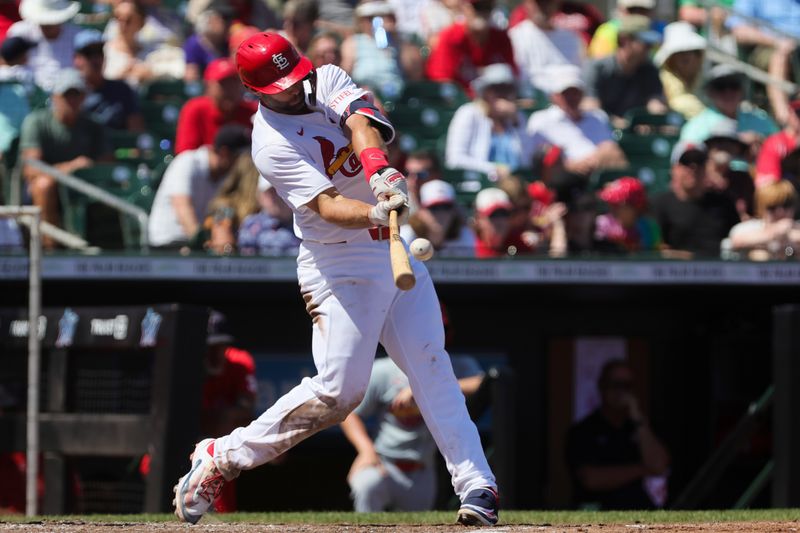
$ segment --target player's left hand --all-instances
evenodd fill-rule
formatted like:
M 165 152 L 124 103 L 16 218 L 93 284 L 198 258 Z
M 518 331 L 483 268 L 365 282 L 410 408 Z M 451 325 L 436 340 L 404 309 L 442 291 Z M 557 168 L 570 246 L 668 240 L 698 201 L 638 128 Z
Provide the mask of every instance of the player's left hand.
M 380 201 L 386 200 L 392 196 L 399 195 L 403 198 L 404 205 L 408 208 L 408 190 L 406 180 L 402 173 L 391 167 L 384 167 L 370 176 L 369 183 L 375 197 Z

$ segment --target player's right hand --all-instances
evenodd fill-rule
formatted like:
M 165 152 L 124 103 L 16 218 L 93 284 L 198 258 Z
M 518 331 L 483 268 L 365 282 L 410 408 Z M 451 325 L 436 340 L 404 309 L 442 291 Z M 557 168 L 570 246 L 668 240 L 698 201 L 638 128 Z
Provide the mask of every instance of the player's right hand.
M 399 195 L 404 198 L 404 203 L 408 206 L 408 190 L 406 180 L 402 173 L 391 167 L 384 167 L 379 170 L 370 176 L 369 183 L 375 197 L 379 201 L 385 200 L 392 196 Z
M 371 223 L 377 226 L 389 226 L 389 212 L 393 210 L 398 210 L 398 224 L 402 224 L 406 222 L 408 218 L 408 209 L 407 200 L 401 195 L 393 195 L 386 200 L 380 201 L 370 209 L 368 217 Z

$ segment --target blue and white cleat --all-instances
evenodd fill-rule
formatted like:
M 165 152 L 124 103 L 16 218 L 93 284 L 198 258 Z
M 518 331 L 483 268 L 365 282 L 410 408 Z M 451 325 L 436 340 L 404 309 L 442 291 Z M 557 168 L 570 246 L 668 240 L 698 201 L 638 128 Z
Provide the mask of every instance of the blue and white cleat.
M 497 524 L 499 517 L 498 504 L 499 498 L 495 489 L 488 487 L 471 490 L 464 499 L 458 512 L 457 523 L 468 526 L 493 526 Z
M 175 496 L 173 503 L 175 507 L 175 515 L 181 520 L 195 525 L 211 506 L 223 487 L 225 480 L 213 461 L 214 439 L 204 439 L 196 445 L 195 449 L 190 458 L 192 464 L 191 469 L 185 476 L 181 477 L 174 488 Z

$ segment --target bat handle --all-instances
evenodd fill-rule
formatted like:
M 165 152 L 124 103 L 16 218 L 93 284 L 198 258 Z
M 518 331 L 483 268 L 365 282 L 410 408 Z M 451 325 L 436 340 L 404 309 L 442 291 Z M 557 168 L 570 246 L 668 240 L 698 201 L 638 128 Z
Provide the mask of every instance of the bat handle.
M 399 234 L 398 214 L 396 210 L 391 210 L 389 214 L 390 246 L 390 256 L 391 264 L 394 280 L 396 287 L 402 290 L 409 290 L 414 287 L 416 280 L 410 265 L 406 249 Z

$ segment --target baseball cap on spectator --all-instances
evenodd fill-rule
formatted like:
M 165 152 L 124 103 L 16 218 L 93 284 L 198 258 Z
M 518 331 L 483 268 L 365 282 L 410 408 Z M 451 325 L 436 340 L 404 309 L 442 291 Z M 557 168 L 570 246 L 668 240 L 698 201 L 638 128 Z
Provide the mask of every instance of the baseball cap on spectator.
M 25 39 L 21 37 L 16 36 L 14 37 L 7 37 L 0 46 L 0 55 L 6 63 L 11 63 L 19 59 L 24 53 L 37 46 L 36 42 Z
M 388 2 L 380 0 L 366 1 L 357 6 L 354 13 L 356 17 L 366 17 L 389 16 L 395 15 L 395 12 L 393 8 Z
M 55 95 L 62 95 L 71 90 L 76 90 L 84 93 L 88 92 L 87 86 L 80 73 L 75 68 L 66 68 L 59 71 L 58 75 L 55 80 L 52 91 Z
M 699 143 L 686 140 L 683 140 L 676 143 L 672 151 L 670 160 L 672 164 L 679 164 L 686 165 L 703 163 L 707 160 L 708 154 L 706 145 L 703 143 Z
M 434 179 L 423 184 L 420 189 L 420 203 L 422 207 L 428 208 L 439 205 L 450 205 L 454 204 L 456 199 L 454 187 L 446 181 Z
M 477 194 L 475 201 L 475 208 L 478 214 L 489 217 L 495 212 L 502 209 L 503 210 L 512 211 L 513 205 L 507 193 L 498 188 L 490 187 L 482 190 Z
M 238 77 L 238 72 L 234 63 L 230 58 L 218 58 L 209 63 L 205 70 L 204 77 L 204 81 L 219 81 L 233 77 Z
M 216 134 L 214 140 L 214 147 L 217 149 L 225 147 L 234 152 L 237 152 L 249 147 L 251 143 L 251 135 L 250 130 L 238 124 L 226 124 L 221 127 Z
M 636 39 L 648 44 L 653 45 L 657 44 L 661 42 L 661 35 L 650 27 L 652 23 L 649 17 L 642 15 L 625 15 L 620 18 L 618 33 L 620 35 L 630 35 Z
M 38 25 L 59 25 L 65 23 L 73 18 L 80 11 L 80 3 L 76 1 L 60 0 L 22 0 L 19 9 L 19 13 L 22 19 L 28 22 Z
M 585 84 L 581 76 L 581 71 L 579 67 L 571 64 L 564 64 L 562 65 L 553 65 L 547 68 L 546 73 L 547 80 L 546 84 L 551 93 L 561 93 L 570 88 L 576 88 L 581 90 L 585 90 Z
M 227 320 L 224 314 L 216 311 L 212 311 L 209 316 L 207 331 L 207 337 L 206 341 L 207 345 L 225 344 L 233 342 L 235 337 L 230 333 Z
M 80 53 L 90 47 L 99 45 L 102 46 L 105 42 L 102 32 L 96 29 L 87 28 L 78 32 L 73 39 L 73 46 L 76 53 Z
M 656 6 L 656 0 L 618 0 L 617 5 L 626 9 L 635 8 L 654 9 Z
M 718 141 L 733 141 L 746 148 L 748 144 L 742 141 L 738 134 L 738 122 L 734 119 L 727 117 L 723 117 L 711 126 L 708 137 L 704 141 L 705 145 Z
M 634 177 L 628 176 L 624 176 L 606 184 L 598 195 L 600 199 L 612 206 L 627 204 L 639 209 L 645 209 L 647 201 L 645 188 L 640 180 Z
M 476 94 L 480 94 L 488 87 L 494 86 L 509 85 L 515 86 L 516 82 L 513 71 L 509 65 L 505 63 L 494 63 L 483 68 L 479 76 L 474 79 L 471 83 L 471 87 Z
M 680 52 L 697 51 L 703 51 L 707 48 L 707 43 L 706 39 L 697 33 L 693 25 L 684 21 L 677 21 L 667 25 L 664 30 L 664 38 L 663 43 L 654 56 L 654 62 L 659 68 L 673 55 Z
M 722 89 L 730 84 L 735 83 L 741 87 L 743 83 L 743 76 L 739 71 L 728 65 L 724 64 L 720 64 L 711 68 L 706 75 L 705 84 L 705 88 L 708 90 Z

